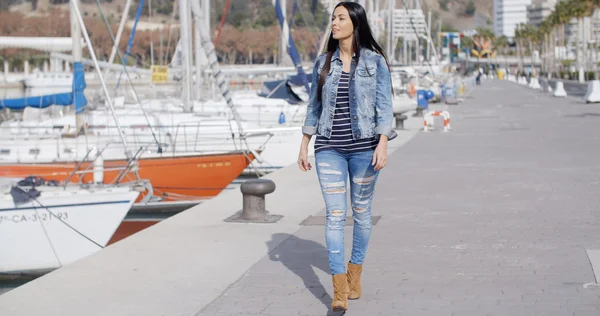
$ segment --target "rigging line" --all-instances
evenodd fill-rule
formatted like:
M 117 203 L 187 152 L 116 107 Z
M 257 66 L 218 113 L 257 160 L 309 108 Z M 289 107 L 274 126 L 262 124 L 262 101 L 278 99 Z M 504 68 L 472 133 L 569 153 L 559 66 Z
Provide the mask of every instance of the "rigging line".
M 250 166 L 252 166 L 251 170 L 252 169 L 254 169 L 254 171 L 257 177 L 263 176 L 259 173 L 258 167 L 255 166 L 255 163 L 257 158 L 255 155 L 255 158 L 251 160 L 249 156 L 245 150 L 243 151 L 244 155 L 248 161 Z M 249 152 L 250 150 L 250 148 L 247 142 L 247 138 L 243 138 L 242 142 L 243 141 L 248 149 Z M 252 153 L 253 155 L 255 154 L 253 153 Z
M 225 23 L 228 12 L 229 9 L 231 4 L 231 0 L 227 0 L 227 2 L 226 2 L 223 15 L 221 19 L 217 35 L 214 41 L 214 46 L 217 47 L 221 34 L 224 23 Z
M 52 211 L 41 203 L 36 197 L 32 197 L 34 201 L 36 201 L 40 206 L 41 207 L 45 209 L 53 216 L 68 227 L 69 228 L 81 236 L 102 249 L 105 248 L 99 244 L 76 229 L 64 221 L 59 217 L 55 215 Z M 17 186 L 14 187 L 16 188 L 26 195 L 29 196 L 28 192 Z
M 293 19 L 297 11 L 299 10 L 301 15 L 302 21 L 304 24 L 309 33 L 309 35 L 312 35 L 314 41 L 315 38 L 314 34 L 311 30 L 311 28 L 307 22 L 307 21 L 298 1 L 299 0 L 295 0 L 293 9 L 292 13 L 290 17 L 289 25 L 288 27 L 291 31 L 293 27 Z M 318 31 L 316 32 L 316 41 L 314 42 L 319 42 L 319 38 Z
M 153 38 L 154 28 L 152 28 L 149 30 L 150 34 L 150 47 L 151 61 L 151 65 L 154 65 L 154 49 Z M 152 0 L 149 0 L 148 3 L 148 22 L 151 23 L 152 13 L 152 8 L 151 4 Z
M 134 94 L 136 100 L 141 110 L 148 125 L 152 126 L 148 118 L 146 111 L 144 111 L 142 104 L 137 91 L 134 86 L 122 55 L 120 49 L 118 49 L 118 44 L 116 44 L 116 40 L 105 14 L 100 4 L 100 0 L 96 0 L 97 6 L 102 17 L 111 39 L 112 44 L 117 47 L 116 51 L 123 65 L 126 77 Z M 162 149 L 154 131 L 154 130 L 151 126 L 150 131 L 155 142 L 158 146 L 160 152 Z M 114 122 L 117 124 L 119 122 Z
M 417 39 L 418 42 L 419 36 L 412 20 L 412 18 L 408 10 L 405 0 L 402 0 L 403 6 L 406 13 L 408 15 L 409 21 Z M 427 60 L 427 63 L 430 68 L 432 72 L 432 76 L 436 77 L 435 76 L 435 72 L 429 60 Z M 430 39 L 427 39 L 428 45 L 430 45 L 429 40 Z
M 316 23 L 314 18 L 312 14 L 310 17 L 311 17 L 311 24 L 308 23 L 304 13 L 302 9 L 302 7 L 299 2 L 299 0 L 294 1 L 298 6 L 301 16 L 302 19 L 305 26 L 310 31 L 308 32 L 313 34 L 313 38 L 316 37 L 316 42 L 318 47 L 318 43 L 320 40 L 319 34 L 319 30 L 316 26 Z M 313 32 L 312 33 L 311 29 L 314 31 L 316 28 L 317 32 Z M 290 21 L 290 28 L 291 26 L 291 19 Z M 313 25 L 313 27 L 310 26 Z
M 36 215 L 38 218 L 43 230 L 46 237 L 48 241 L 54 255 L 60 267 L 64 266 L 63 265 L 56 251 L 52 241 L 48 233 L 44 224 L 43 223 L 42 218 L 39 214 L 38 209 L 34 207 L 34 208 Z
M 175 16 L 178 9 L 179 1 L 175 1 L 171 17 L 171 22 L 169 25 L 169 29 L 167 45 L 165 53 L 163 57 L 163 65 L 166 65 L 167 63 L 166 61 L 169 54 L 170 47 L 172 34 L 172 27 L 174 23 L 172 22 L 175 20 Z
M 144 0 L 140 0 L 140 3 L 137 10 L 134 22 L 130 36 L 125 53 L 125 58 L 122 62 L 123 66 L 125 67 L 127 63 L 127 58 L 130 56 L 134 57 L 131 54 L 131 49 L 133 45 L 133 41 L 135 37 L 135 34 L 137 29 L 137 25 L 141 16 L 143 10 Z M 119 75 L 115 89 L 116 91 L 118 88 L 121 80 L 122 72 L 120 72 Z

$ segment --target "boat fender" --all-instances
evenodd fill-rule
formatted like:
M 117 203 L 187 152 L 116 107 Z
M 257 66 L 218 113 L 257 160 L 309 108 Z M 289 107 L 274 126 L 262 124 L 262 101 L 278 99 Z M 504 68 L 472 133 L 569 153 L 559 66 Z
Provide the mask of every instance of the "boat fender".
M 282 111 L 279 116 L 279 124 L 284 124 L 285 122 L 285 114 L 282 112 L 284 111 Z

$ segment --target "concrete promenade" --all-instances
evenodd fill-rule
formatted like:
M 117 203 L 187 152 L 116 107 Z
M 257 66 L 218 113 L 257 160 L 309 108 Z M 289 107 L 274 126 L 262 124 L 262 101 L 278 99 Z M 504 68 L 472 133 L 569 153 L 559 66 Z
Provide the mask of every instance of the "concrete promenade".
M 382 216 L 374 227 L 363 275 L 363 298 L 351 302 L 347 315 L 385 315 L 496 316 L 543 315 L 600 316 L 600 288 L 587 251 L 600 249 L 600 107 L 572 99 L 555 99 L 545 93 L 504 81 L 486 80 L 460 105 L 450 107 L 453 131 L 417 132 L 423 121 L 411 118 L 397 140 L 390 142 L 389 163 L 379 178 L 373 208 L 374 216 Z M 267 197 L 267 209 L 285 217 L 276 224 L 235 224 L 222 221 L 241 208 L 241 195 L 238 190 L 225 193 L 192 209 L 177 215 L 87 258 L 65 267 L 0 296 L 0 316 L 56 315 L 148 316 L 161 315 L 218 316 L 239 315 L 338 315 L 329 311 L 332 293 L 331 277 L 328 272 L 323 225 L 303 226 L 302 222 L 309 216 L 324 216 L 324 205 L 315 172 L 303 173 L 291 166 L 268 176 L 277 183 L 277 190 Z M 352 229 L 346 226 L 346 258 L 349 258 Z

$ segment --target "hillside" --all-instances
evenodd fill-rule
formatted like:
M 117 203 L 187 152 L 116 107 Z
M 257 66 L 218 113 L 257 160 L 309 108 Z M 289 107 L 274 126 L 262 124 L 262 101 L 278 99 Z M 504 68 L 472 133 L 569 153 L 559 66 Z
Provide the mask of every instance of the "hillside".
M 278 23 L 271 0 L 233 0 L 225 23 L 237 27 L 247 27 L 251 28 L 262 27 L 267 27 Z M 0 12 L 3 9 L 22 14 L 28 17 L 35 16 L 45 16 L 55 9 L 68 11 L 68 0 L 0 0 Z M 160 23 L 171 23 L 178 20 L 177 0 L 145 0 L 141 21 Z M 127 0 L 100 0 L 105 15 L 114 20 L 119 20 Z M 298 26 L 304 26 L 313 22 L 313 16 L 311 12 L 312 1 L 300 1 L 305 16 L 296 13 L 294 24 Z M 226 0 L 211 0 L 211 25 L 218 25 L 224 10 Z M 81 11 L 84 15 L 100 18 L 100 14 L 95 0 L 80 0 Z M 133 0 L 129 15 L 132 19 L 134 17 L 140 0 Z M 319 2 L 315 15 L 318 20 L 322 19 L 324 12 Z M 290 0 L 288 6 L 288 12 L 291 13 L 293 6 Z M 152 6 L 152 13 L 148 14 L 148 6 Z
M 462 31 L 463 30 L 472 30 L 478 27 L 493 28 L 493 0 L 421 0 L 422 5 L 424 10 L 431 10 L 433 15 L 437 15 L 442 18 L 443 23 L 453 29 Z M 474 15 L 468 15 L 466 14 L 470 1 L 472 1 L 474 9 Z M 402 0 L 399 1 L 401 4 Z
M 477 27 L 492 27 L 493 5 L 493 0 L 421 0 L 421 4 L 425 11 L 431 10 L 435 17 L 441 17 L 445 25 L 452 29 L 461 30 L 471 30 Z M 272 8 L 271 0 L 233 0 L 227 22 L 235 27 L 246 26 L 251 27 L 256 24 L 263 26 L 269 26 L 276 23 L 275 15 Z M 7 8 L 13 12 L 19 12 L 27 16 L 35 16 L 46 15 L 53 8 L 58 8 L 62 10 L 68 10 L 68 0 L 4 0 L 0 0 L 0 9 Z M 175 0 L 147 0 L 153 8 L 151 18 L 147 14 L 147 7 L 143 8 L 145 15 L 143 20 L 161 23 L 168 23 L 172 21 L 172 11 L 174 7 Z M 102 7 L 106 15 L 118 20 L 122 12 L 126 0 L 101 0 Z M 226 0 L 211 0 L 212 12 L 212 25 L 219 23 Z M 81 0 L 82 11 L 90 16 L 99 15 L 95 0 Z M 308 0 L 298 0 L 305 12 L 309 12 L 312 1 Z M 135 0 L 129 15 L 133 16 L 140 0 Z M 319 5 L 316 21 L 321 21 L 323 7 Z M 288 0 L 288 12 L 292 10 L 294 0 Z M 305 17 L 309 25 L 312 21 L 312 14 L 308 13 Z M 472 2 L 472 15 L 465 14 L 469 8 L 469 2 Z M 299 24 L 303 24 L 302 17 L 298 14 L 295 18 Z M 402 7 L 402 2 L 411 0 L 396 0 L 397 7 Z M 32 1 L 36 4 L 37 9 L 32 11 Z M 386 7 L 386 0 L 382 7 Z
M 224 63 L 271 63 L 278 57 L 280 29 L 271 0 L 233 0 L 217 47 L 219 60 Z M 69 36 L 68 0 L 0 0 L 0 35 L 5 36 Z M 177 28 L 160 27 L 178 24 L 177 0 L 145 0 L 143 15 L 140 21 L 129 61 L 144 66 L 150 65 L 152 56 L 155 63 L 168 62 L 175 48 L 178 32 Z M 478 27 L 491 28 L 491 21 L 493 0 L 421 0 L 424 11 L 432 10 L 433 14 L 433 32 L 438 31 L 438 22 L 440 17 L 444 25 L 443 30 L 472 30 Z M 315 54 L 320 30 L 326 17 L 324 9 L 319 1 L 314 16 L 311 9 L 312 0 L 299 0 L 302 9 L 295 15 L 291 31 L 300 54 L 303 60 L 312 60 Z M 97 54 L 106 57 L 110 52 L 112 43 L 96 4 L 96 0 L 80 0 L 85 22 Z M 46 56 L 39 52 L 15 49 L 5 49 L 0 51 L 0 60 L 8 60 L 12 63 L 20 64 L 26 59 L 33 63 L 41 63 Z M 126 0 L 100 0 L 105 14 L 113 32 L 116 32 Z M 212 12 L 211 20 L 213 38 L 218 34 L 216 30 L 222 17 L 225 0 L 212 0 L 211 5 Z M 131 30 L 126 29 L 119 46 L 125 48 Z M 129 17 L 134 17 L 140 0 L 133 0 Z M 291 15 L 294 1 L 288 0 L 288 11 Z M 403 2 L 411 0 L 396 0 L 398 8 Z M 148 14 L 148 5 L 152 6 L 152 13 Z

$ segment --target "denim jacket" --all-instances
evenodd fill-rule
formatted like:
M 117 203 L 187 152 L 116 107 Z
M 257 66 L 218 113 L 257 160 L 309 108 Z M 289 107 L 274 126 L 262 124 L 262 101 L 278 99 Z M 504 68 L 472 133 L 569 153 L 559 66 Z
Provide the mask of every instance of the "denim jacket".
M 351 64 L 351 82 L 349 88 L 351 124 L 353 139 L 369 138 L 374 136 L 385 135 L 391 140 L 398 136 L 392 127 L 393 109 L 391 87 L 391 76 L 384 58 L 379 54 L 369 49 L 361 48 L 358 66 L 355 66 L 357 56 L 353 56 Z M 317 93 L 320 74 L 326 62 L 327 54 L 320 55 L 315 63 L 312 75 L 312 82 L 306 117 L 302 130 L 304 134 L 311 135 L 316 134 L 329 138 L 331 135 L 339 81 L 343 70 L 343 63 L 339 56 L 339 49 L 337 49 L 332 56 L 330 71 L 326 78 L 322 92 L 322 100 L 318 102 Z

